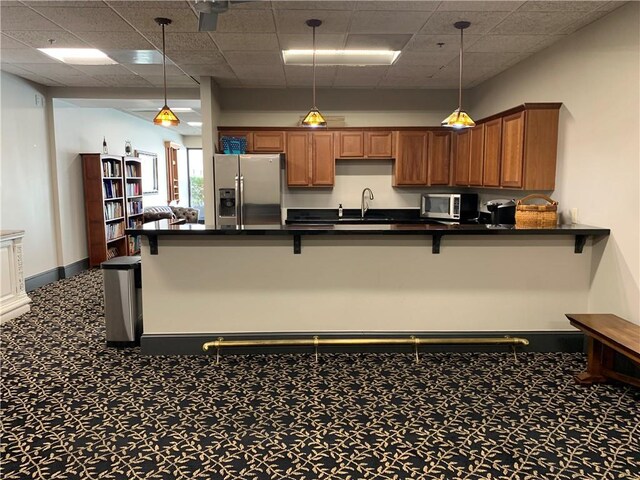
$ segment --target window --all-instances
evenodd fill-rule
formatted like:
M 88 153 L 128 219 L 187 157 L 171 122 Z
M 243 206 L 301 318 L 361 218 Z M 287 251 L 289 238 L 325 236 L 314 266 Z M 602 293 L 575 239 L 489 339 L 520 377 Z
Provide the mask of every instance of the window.
M 187 148 L 187 159 L 189 179 L 188 189 L 189 193 L 189 206 L 198 209 L 200 213 L 199 218 L 204 218 L 204 186 L 203 163 L 203 152 L 201 148 Z

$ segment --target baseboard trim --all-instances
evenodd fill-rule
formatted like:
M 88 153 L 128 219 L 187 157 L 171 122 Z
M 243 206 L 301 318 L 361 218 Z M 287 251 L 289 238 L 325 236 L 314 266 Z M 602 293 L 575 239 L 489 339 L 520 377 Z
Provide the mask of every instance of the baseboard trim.
M 373 337 L 406 337 L 412 335 L 419 337 L 465 337 L 463 338 L 512 336 L 524 337 L 531 343 L 525 347 L 517 347 L 518 352 L 583 352 L 584 336 L 581 332 L 561 331 L 527 332 L 364 332 L 359 334 L 334 332 L 322 332 L 319 336 L 326 338 L 331 336 L 352 338 Z M 232 339 L 283 338 L 309 338 L 315 334 L 309 333 L 230 334 L 209 333 L 211 334 L 142 334 L 140 345 L 142 355 L 193 355 L 216 354 L 213 349 L 206 353 L 202 351 L 202 344 L 220 337 Z M 503 345 L 420 345 L 420 352 L 509 352 L 511 347 Z M 337 346 L 321 347 L 320 352 L 329 353 L 352 352 L 399 352 L 412 353 L 413 346 L 382 346 Z M 258 354 L 283 353 L 312 353 L 314 349 L 306 347 L 265 347 L 223 348 L 223 354 L 245 354 L 254 353 Z
M 88 269 L 89 267 L 89 258 L 83 259 L 65 266 L 58 267 L 29 277 L 25 279 L 25 290 L 29 292 L 46 285 L 62 279 L 68 278 Z

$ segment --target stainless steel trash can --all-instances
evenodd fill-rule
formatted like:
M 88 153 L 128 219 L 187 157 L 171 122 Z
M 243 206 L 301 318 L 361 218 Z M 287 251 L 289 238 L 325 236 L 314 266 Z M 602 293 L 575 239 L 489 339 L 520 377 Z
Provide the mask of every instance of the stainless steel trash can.
M 139 345 L 140 338 L 142 331 L 141 273 L 141 262 L 139 256 L 114 257 L 100 264 L 103 271 L 103 284 L 106 326 L 106 340 L 107 346 L 124 347 Z

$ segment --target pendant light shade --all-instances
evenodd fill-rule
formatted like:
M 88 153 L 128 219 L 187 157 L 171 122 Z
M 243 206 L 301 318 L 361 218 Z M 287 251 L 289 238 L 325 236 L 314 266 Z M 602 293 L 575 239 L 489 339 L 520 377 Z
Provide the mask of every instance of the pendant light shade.
M 166 63 L 165 34 L 165 26 L 172 23 L 171 19 L 159 17 L 154 19 L 162 28 L 162 44 L 163 66 L 164 103 L 163 107 L 153 120 L 154 124 L 164 126 L 175 126 L 179 125 L 180 121 L 176 115 L 171 110 L 168 106 L 167 101 Z
M 460 30 L 461 35 L 460 46 L 460 55 L 459 62 L 460 60 L 459 79 L 459 97 L 458 108 L 441 123 L 441 126 L 455 128 L 457 129 L 474 127 L 476 124 L 466 112 L 462 108 L 462 86 L 463 64 L 463 31 L 470 26 L 470 22 L 464 21 L 459 21 L 454 24 L 454 27 Z
M 313 95 L 313 106 L 302 121 L 302 126 L 315 127 L 324 127 L 327 125 L 326 121 L 316 106 L 316 95 L 315 91 L 316 77 L 316 52 L 315 29 L 323 23 L 319 20 L 315 19 L 306 20 L 306 24 L 313 29 L 313 85 L 312 89 Z

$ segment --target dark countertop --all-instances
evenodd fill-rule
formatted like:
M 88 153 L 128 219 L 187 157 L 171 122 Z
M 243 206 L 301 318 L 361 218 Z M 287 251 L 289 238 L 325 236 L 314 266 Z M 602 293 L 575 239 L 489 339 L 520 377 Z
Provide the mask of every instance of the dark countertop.
M 495 226 L 482 224 L 400 224 L 313 224 L 261 225 L 249 225 L 239 229 L 234 226 L 227 228 L 216 228 L 215 226 L 198 224 L 186 224 L 172 225 L 166 219 L 156 222 L 150 222 L 143 225 L 139 228 L 125 230 L 128 235 L 158 236 L 163 235 L 189 236 L 214 235 L 357 235 L 361 234 L 378 235 L 522 235 L 610 235 L 609 229 L 585 225 L 559 225 L 554 228 L 518 228 L 514 226 Z

